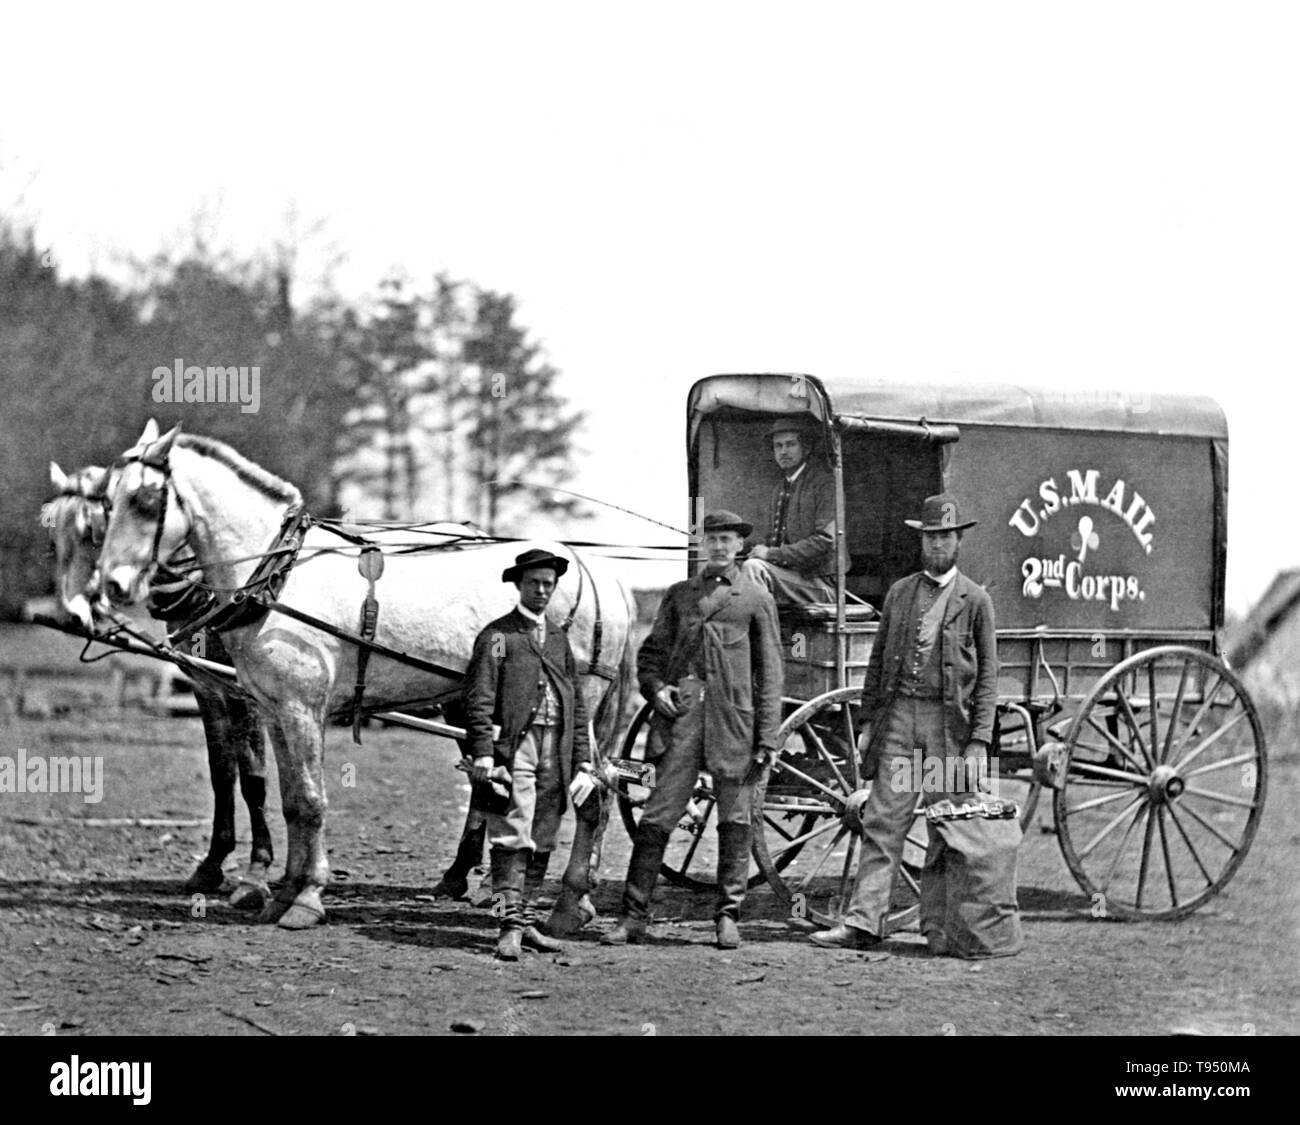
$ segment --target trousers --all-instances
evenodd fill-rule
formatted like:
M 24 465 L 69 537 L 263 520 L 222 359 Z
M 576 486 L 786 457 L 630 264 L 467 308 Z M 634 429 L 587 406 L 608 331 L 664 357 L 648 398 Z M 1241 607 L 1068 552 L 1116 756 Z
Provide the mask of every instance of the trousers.
M 776 565 L 765 560 L 747 559 L 742 565 L 742 573 L 769 589 L 778 605 L 798 605 L 835 602 L 835 589 L 822 576 L 807 576 L 788 568 Z
M 656 782 L 638 823 L 659 828 L 666 834 L 672 832 L 690 801 L 701 771 L 705 768 L 704 753 L 704 709 L 701 695 L 689 689 L 685 682 L 679 685 L 679 705 L 687 709 L 674 720 L 667 750 L 655 761 Z M 718 824 L 749 825 L 752 820 L 754 785 L 748 782 L 713 778 L 713 786 Z
M 510 804 L 504 813 L 485 813 L 489 843 L 493 847 L 514 850 L 531 850 L 548 853 L 554 850 L 562 813 L 562 780 L 557 755 L 558 726 L 531 726 L 516 750 L 511 771 L 512 780 Z
M 943 760 L 942 777 L 965 777 L 964 771 L 949 768 L 949 759 L 961 756 L 961 748 L 948 745 L 944 733 L 944 702 L 904 696 L 895 697 L 882 721 L 887 723 L 882 748 L 872 771 L 870 792 L 862 810 L 861 853 L 852 894 L 843 920 L 845 924 L 883 937 L 883 921 L 889 910 L 894 883 L 901 861 L 904 844 L 920 796 L 926 806 L 948 796 L 961 800 L 966 794 L 927 790 L 925 786 L 915 784 L 914 751 L 919 749 L 925 758 Z

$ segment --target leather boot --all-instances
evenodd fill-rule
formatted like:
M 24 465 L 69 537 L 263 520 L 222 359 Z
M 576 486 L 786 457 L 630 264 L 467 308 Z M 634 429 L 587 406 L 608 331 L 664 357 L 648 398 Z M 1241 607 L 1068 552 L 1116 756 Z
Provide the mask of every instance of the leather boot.
M 725 823 L 718 826 L 718 855 L 717 878 L 719 895 L 715 919 L 717 947 L 721 949 L 734 949 L 740 946 L 740 937 L 737 924 L 747 888 L 750 850 L 752 841 L 752 826 Z
M 538 927 L 539 917 L 535 904 L 545 880 L 545 875 L 550 859 L 550 853 L 533 851 L 527 862 L 523 901 L 524 927 L 522 933 L 522 945 L 535 951 L 554 953 L 563 951 L 563 945 L 542 933 Z
M 469 888 L 468 879 L 470 872 L 481 864 L 486 837 L 486 822 L 480 818 L 472 828 L 468 822 L 462 833 L 455 858 L 431 892 L 434 897 L 450 897 L 454 899 L 466 898 Z
M 520 956 L 524 919 L 522 900 L 528 854 L 521 850 L 492 847 L 491 858 L 494 910 L 500 913 L 500 922 L 496 955 L 499 959 L 517 961 Z
M 637 942 L 644 935 L 649 915 L 649 906 L 670 834 L 657 826 L 642 824 L 638 829 L 625 886 L 619 922 L 614 929 L 602 937 L 601 944 L 620 945 Z

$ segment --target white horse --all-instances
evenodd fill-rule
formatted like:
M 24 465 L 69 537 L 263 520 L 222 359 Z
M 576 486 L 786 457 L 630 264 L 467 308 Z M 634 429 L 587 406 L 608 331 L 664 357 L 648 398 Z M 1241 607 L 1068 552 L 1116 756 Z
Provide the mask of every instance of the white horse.
M 193 685 L 206 739 L 210 779 L 214 797 L 213 825 L 209 851 L 184 884 L 185 893 L 217 893 L 224 884 L 223 862 L 236 846 L 235 820 L 236 782 L 249 812 L 252 842 L 248 865 L 229 898 L 232 907 L 260 911 L 270 898 L 267 876 L 273 860 L 272 838 L 265 817 L 265 742 L 255 709 L 247 700 L 199 677 Z M 98 549 L 107 525 L 108 507 L 105 491 L 109 470 L 91 465 L 68 474 L 51 461 L 50 478 L 57 495 L 42 508 L 42 523 L 48 528 L 55 556 L 56 617 L 67 624 L 74 620 L 88 633 L 96 633 L 100 624 L 85 591 L 98 560 Z M 211 636 L 204 655 L 215 662 L 230 663 L 218 633 Z M 151 598 L 151 613 L 173 628 L 183 624 L 184 616 L 155 609 Z
M 243 591 L 265 554 L 280 542 L 287 515 L 302 505 L 299 491 L 216 440 L 147 428 L 136 446 L 121 457 L 109 485 L 111 512 L 91 590 L 120 605 L 139 601 L 154 566 L 187 540 L 208 583 L 224 592 Z M 254 697 L 269 730 L 277 758 L 288 840 L 285 881 L 262 916 L 290 929 L 308 928 L 325 918 L 320 894 L 330 878 L 323 834 L 327 804 L 323 767 L 326 718 L 351 710 L 359 647 L 286 613 L 271 611 L 224 634 L 241 685 Z M 389 547 L 382 576 L 373 584 L 379 607 L 375 642 L 439 666 L 437 674 L 375 653 L 367 670 L 365 702 L 395 707 L 434 696 L 455 696 L 479 630 L 514 604 L 516 591 L 499 580 L 519 549 L 517 544 L 451 546 L 447 537 L 402 531 L 368 537 Z M 584 690 L 599 746 L 609 748 L 633 681 L 632 598 L 606 562 L 591 557 L 570 568 L 547 610 L 553 620 L 565 624 L 584 678 Z M 355 632 L 369 584 L 358 568 L 358 546 L 334 530 L 309 528 L 278 599 L 282 605 L 329 626 Z M 580 816 L 564 890 L 580 895 L 588 888 L 591 851 L 602 829 Z M 398 546 L 427 543 L 429 553 L 404 553 Z M 559 553 L 573 554 L 560 544 L 546 545 Z

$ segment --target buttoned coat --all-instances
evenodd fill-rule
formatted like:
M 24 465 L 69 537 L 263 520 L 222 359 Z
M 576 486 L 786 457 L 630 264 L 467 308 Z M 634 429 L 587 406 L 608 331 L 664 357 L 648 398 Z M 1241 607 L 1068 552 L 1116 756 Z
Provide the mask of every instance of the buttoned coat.
M 585 700 L 577 677 L 576 664 L 566 632 L 548 624 L 544 651 L 536 639 L 534 623 L 516 609 L 488 624 L 477 636 L 465 678 L 463 696 L 466 714 L 467 748 L 470 757 L 493 757 L 495 764 L 511 769 L 517 747 L 541 705 L 544 693 L 544 681 L 548 673 L 562 709 L 557 757 L 562 777 L 561 812 L 567 805 L 568 786 L 579 765 L 591 761 Z M 500 740 L 493 741 L 493 723 L 500 725 Z
M 738 566 L 725 571 L 723 583 L 708 582 L 702 574 L 671 586 L 665 595 L 652 630 L 638 652 L 638 678 L 643 696 L 650 701 L 664 685 L 674 685 L 689 672 L 704 676 L 704 743 L 706 767 L 712 775 L 729 780 L 744 780 L 758 751 L 775 753 L 784 680 L 776 605 L 767 589 L 743 577 Z M 671 722 L 656 713 L 651 727 L 660 739 L 671 738 Z
M 814 460 L 808 460 L 804 470 L 792 484 L 786 514 L 786 544 L 768 549 L 766 561 L 808 577 L 833 577 L 835 573 L 836 523 L 835 486 L 833 477 L 823 465 Z M 778 483 L 774 488 L 769 506 L 768 527 L 758 529 L 761 534 L 752 541 L 765 544 L 779 514 L 779 498 L 782 485 Z M 845 569 L 848 569 L 847 550 L 841 542 L 841 549 L 845 556 Z
M 951 754 L 960 754 L 971 740 L 991 744 L 996 713 L 999 669 L 993 609 L 990 597 L 983 588 L 959 572 L 955 576 L 938 637 L 946 743 Z M 874 725 L 868 755 L 877 759 L 888 723 L 878 722 L 895 698 L 914 639 L 906 634 L 909 613 L 923 575 L 919 572 L 894 583 L 886 595 L 865 678 L 862 699 L 863 720 Z

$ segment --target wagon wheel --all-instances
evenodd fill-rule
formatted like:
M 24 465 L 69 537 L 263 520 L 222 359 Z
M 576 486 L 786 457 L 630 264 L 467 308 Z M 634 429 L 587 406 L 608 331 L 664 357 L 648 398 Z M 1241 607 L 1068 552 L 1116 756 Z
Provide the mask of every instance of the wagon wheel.
M 699 890 L 716 890 L 717 844 L 715 805 L 707 777 L 703 773 L 687 812 L 671 834 L 661 868 L 661 875 L 673 884 Z M 648 787 L 622 782 L 618 791 L 618 805 L 627 833 L 634 839 L 641 812 L 651 792 Z M 625 736 L 621 751 L 622 758 L 644 761 L 650 716 L 654 713 L 653 705 L 647 701 L 636 715 Z M 748 887 L 760 886 L 765 876 L 752 859 Z
M 1264 738 L 1256 710 L 1239 679 L 1218 658 L 1184 646 L 1165 646 L 1136 653 L 1110 670 L 1096 685 L 1072 723 L 1067 737 L 1068 763 L 1064 787 L 1053 796 L 1062 854 L 1079 884 L 1092 897 L 1094 913 L 1134 918 L 1171 919 L 1188 915 L 1220 891 L 1243 861 L 1256 831 L 1264 803 L 1267 771 Z
M 860 779 L 852 706 L 861 696 L 861 688 L 851 687 L 830 692 L 799 707 L 783 723 L 777 740 L 781 751 L 762 782 L 763 816 L 755 837 L 755 855 L 775 894 L 790 907 L 792 917 L 830 926 L 838 921 L 841 908 L 851 895 L 856 867 L 858 837 L 841 819 L 850 795 L 869 790 L 870 783 Z M 920 873 L 929 839 L 919 799 L 916 813 L 909 829 L 885 932 L 896 930 L 915 920 L 918 912 Z

